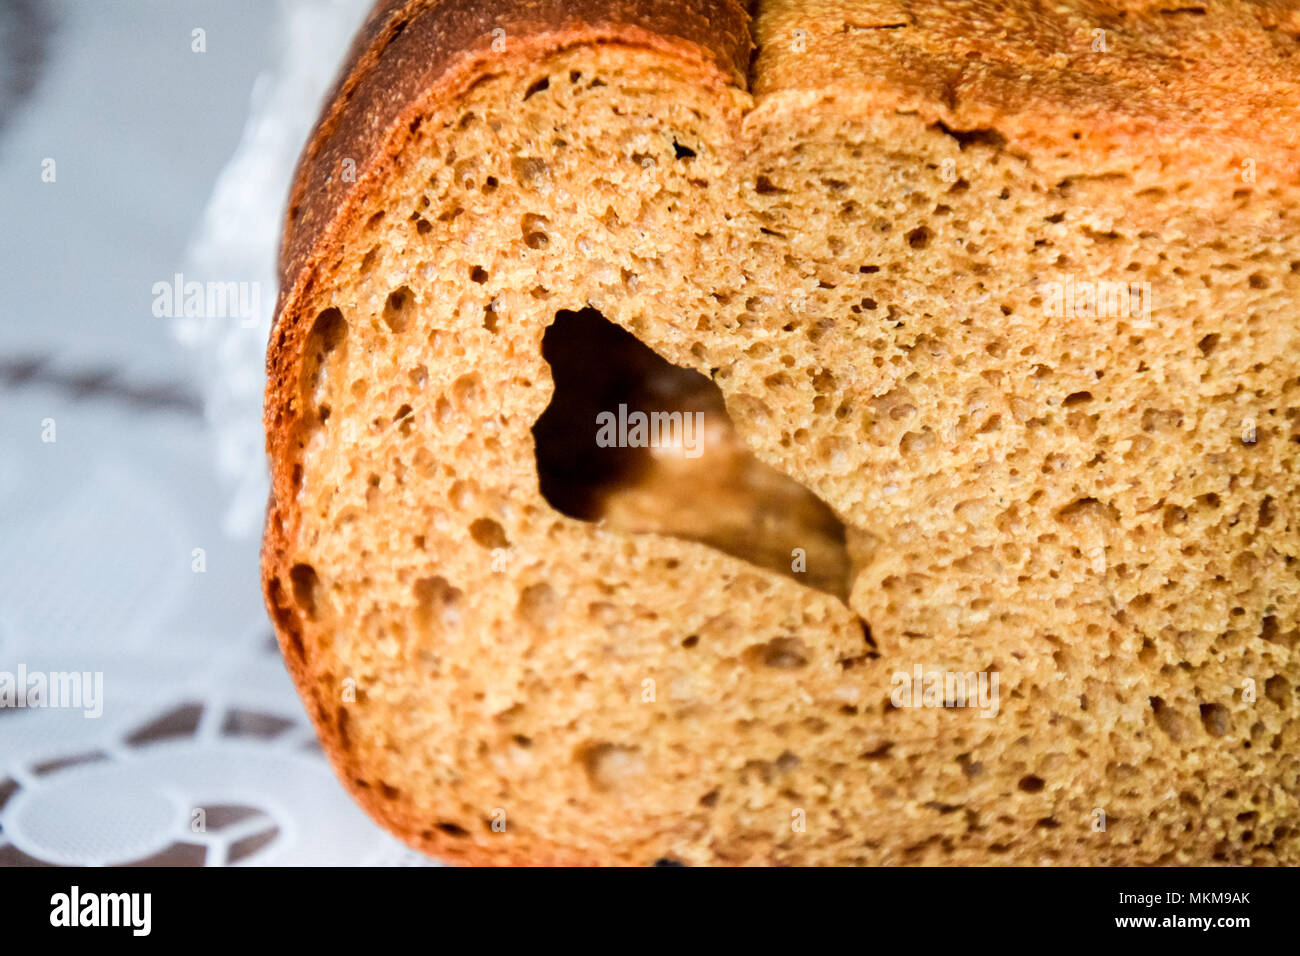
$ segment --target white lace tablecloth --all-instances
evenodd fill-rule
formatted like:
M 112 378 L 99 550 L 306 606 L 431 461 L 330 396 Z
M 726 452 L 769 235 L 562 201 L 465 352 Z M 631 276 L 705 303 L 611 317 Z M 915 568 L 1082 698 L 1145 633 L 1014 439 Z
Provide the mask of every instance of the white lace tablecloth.
M 262 356 L 274 294 L 274 250 L 292 162 L 367 0 L 198 0 L 168 4 L 12 3 L 0 25 L 0 56 L 32 78 L 25 100 L 0 103 L 0 180 L 3 184 L 0 328 L 0 702 L 6 680 L 73 673 L 90 675 L 83 690 L 103 684 L 99 699 L 83 693 L 75 706 L 0 706 L 0 864 L 413 864 L 427 862 L 379 830 L 349 799 L 325 763 L 275 646 L 257 586 L 258 524 L 266 490 L 259 418 Z M 226 319 L 187 323 L 151 315 L 151 285 L 181 271 L 198 279 L 260 282 L 262 310 L 255 325 Z M 41 163 L 57 160 L 57 181 L 41 182 Z M 195 28 L 204 29 L 206 52 L 191 49 Z M 40 37 L 16 51 L 14 36 Z

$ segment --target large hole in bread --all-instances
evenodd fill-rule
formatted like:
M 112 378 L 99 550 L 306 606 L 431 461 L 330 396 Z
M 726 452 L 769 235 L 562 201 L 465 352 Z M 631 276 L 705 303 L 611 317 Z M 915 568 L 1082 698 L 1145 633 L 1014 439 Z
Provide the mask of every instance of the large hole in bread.
M 735 432 L 719 388 L 699 372 L 673 365 L 594 309 L 559 312 L 543 338 L 543 356 L 551 367 L 555 390 L 552 402 L 533 426 L 541 492 L 551 505 L 566 515 L 626 532 L 663 534 L 698 542 L 846 600 L 849 569 L 844 526 L 827 505 L 799 483 L 755 458 Z

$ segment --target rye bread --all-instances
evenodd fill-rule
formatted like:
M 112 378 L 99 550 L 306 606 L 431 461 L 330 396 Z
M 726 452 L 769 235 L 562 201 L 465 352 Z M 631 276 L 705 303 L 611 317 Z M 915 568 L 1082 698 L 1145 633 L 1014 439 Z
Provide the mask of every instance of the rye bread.
M 373 817 L 411 844 L 447 860 L 477 863 L 1135 864 L 1300 862 L 1297 706 L 1300 630 L 1300 275 L 1297 14 L 1284 4 L 1012 3 L 759 2 L 753 19 L 732 1 L 558 3 L 381 3 L 362 31 L 300 164 L 286 223 L 277 318 L 269 347 L 266 421 L 273 480 L 263 559 L 266 596 L 292 675 L 339 776 Z M 702 455 L 597 446 L 595 414 L 624 407 L 701 415 Z M 997 708 L 915 706 L 899 694 L 914 672 L 998 676 Z

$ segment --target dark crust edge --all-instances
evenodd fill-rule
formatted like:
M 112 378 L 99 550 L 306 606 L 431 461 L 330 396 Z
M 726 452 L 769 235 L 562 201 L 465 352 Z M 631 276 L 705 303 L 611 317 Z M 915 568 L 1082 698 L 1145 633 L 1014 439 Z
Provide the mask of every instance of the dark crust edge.
M 450 106 L 479 79 L 526 65 L 565 49 L 588 44 L 616 44 L 657 51 L 678 61 L 698 81 L 711 87 L 746 89 L 752 44 L 748 12 L 732 0 L 380 0 L 364 22 L 297 165 L 281 247 L 279 296 L 268 349 L 264 420 L 272 483 L 261 553 L 263 595 L 287 668 L 334 771 L 355 801 L 376 821 L 415 848 L 446 861 L 465 864 L 580 865 L 627 862 L 620 853 L 603 858 L 530 835 L 527 844 L 496 851 L 440 831 L 398 801 L 384 799 L 373 788 L 359 783 L 360 769 L 336 720 L 337 707 L 317 681 L 304 622 L 291 594 L 285 593 L 299 522 L 292 479 L 300 421 L 296 388 L 309 327 L 300 305 L 308 300 L 319 274 L 339 252 L 342 236 L 417 133 L 420 120 Z M 355 182 L 345 182 L 336 174 L 344 157 L 355 160 Z M 492 51 L 493 29 L 505 29 L 506 51 Z
M 451 85 L 457 74 L 493 72 L 493 64 L 520 62 L 516 46 L 529 46 L 538 54 L 576 43 L 621 42 L 665 50 L 693 47 L 688 53 L 715 66 L 738 85 L 746 85 L 751 49 L 748 14 L 732 0 L 445 0 L 383 0 L 368 17 L 351 48 L 341 74 L 299 160 L 291 192 L 280 254 L 281 308 L 319 242 L 378 162 L 397 118 L 412 103 L 434 87 Z M 344 182 L 336 173 L 345 157 L 356 162 L 356 182 Z M 499 53 L 492 50 L 495 30 L 504 30 L 505 50 Z M 555 42 L 537 50 L 537 40 L 550 35 Z

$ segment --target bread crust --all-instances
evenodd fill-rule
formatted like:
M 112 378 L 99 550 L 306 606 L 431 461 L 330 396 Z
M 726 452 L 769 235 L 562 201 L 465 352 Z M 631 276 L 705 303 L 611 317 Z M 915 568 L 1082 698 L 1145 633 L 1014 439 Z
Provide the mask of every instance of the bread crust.
M 481 76 L 501 71 L 503 66 L 583 43 L 619 43 L 656 49 L 712 66 L 732 83 L 744 86 L 752 43 L 746 14 L 734 0 L 495 0 L 486 4 L 467 0 L 384 0 L 370 15 L 350 51 L 341 74 L 299 160 L 291 192 L 280 256 L 280 312 L 297 289 L 337 220 L 402 145 L 392 135 L 423 102 L 446 102 Z M 343 159 L 355 162 L 355 182 L 345 181 L 338 173 Z
M 505 849 L 494 852 L 437 831 L 370 788 L 325 695 L 331 692 L 313 670 L 313 647 L 288 587 L 299 528 L 294 470 L 302 418 L 298 388 L 311 317 L 301 305 L 311 300 L 314 286 L 333 267 L 345 236 L 427 116 L 439 116 L 477 81 L 573 46 L 616 43 L 672 56 L 699 83 L 749 91 L 751 43 L 748 14 L 733 0 L 580 0 L 495 0 L 478 6 L 470 0 L 385 0 L 368 17 L 298 165 L 281 248 L 280 293 L 267 361 L 266 428 L 273 477 L 262 556 L 264 593 L 289 670 L 331 763 L 351 794 L 368 813 L 418 848 L 445 860 L 473 864 L 589 865 L 612 862 L 531 837 L 526 852 Z M 953 65 L 951 51 L 938 50 L 930 60 L 887 46 L 877 60 L 862 59 L 872 83 L 845 83 L 833 90 L 843 107 L 885 112 L 916 110 L 926 120 L 977 133 L 986 125 L 1017 147 L 1044 157 L 1059 144 L 1048 133 L 1066 129 L 1046 115 L 1046 106 L 1014 102 L 1016 62 L 970 70 L 958 64 L 951 78 L 939 83 L 928 70 L 937 64 Z M 1160 114 L 1145 100 L 1136 107 L 1116 99 L 1089 115 L 1089 137 L 1097 137 L 1096 154 L 1153 154 L 1155 137 L 1189 131 L 1256 143 L 1271 157 L 1293 158 L 1295 141 L 1291 131 L 1218 123 L 1205 128 L 1181 125 L 1182 113 Z M 759 72 L 760 108 L 748 113 L 747 124 L 778 111 L 795 113 L 816 108 L 835 86 L 793 60 Z M 1064 86 L 1058 92 L 1072 107 L 1090 101 Z M 493 29 L 505 30 L 506 51 L 492 51 Z M 355 182 L 339 175 L 345 158 L 355 162 Z M 779 41 L 773 37 L 763 52 L 775 51 Z M 802 82 L 782 84 L 783 76 Z
M 336 255 L 340 238 L 425 117 L 434 114 L 480 79 L 567 48 L 588 44 L 618 44 L 656 51 L 675 58 L 703 84 L 744 88 L 752 45 L 747 11 L 731 0 L 380 0 L 364 22 L 297 165 L 280 249 L 280 288 L 268 350 L 264 422 L 272 476 L 261 556 L 263 594 L 289 672 L 328 757 L 350 794 L 370 815 L 424 851 L 447 861 L 467 864 L 594 865 L 603 862 L 534 840 L 530 854 L 511 857 L 489 854 L 416 821 L 394 819 L 394 807 L 365 786 L 322 697 L 299 610 L 284 589 L 299 524 L 292 464 L 300 417 L 294 385 L 299 379 L 308 324 L 298 305 L 307 297 L 320 270 Z M 346 180 L 340 173 L 344 159 L 352 159 L 356 176 Z M 492 40 L 504 37 L 505 51 L 493 51 Z

